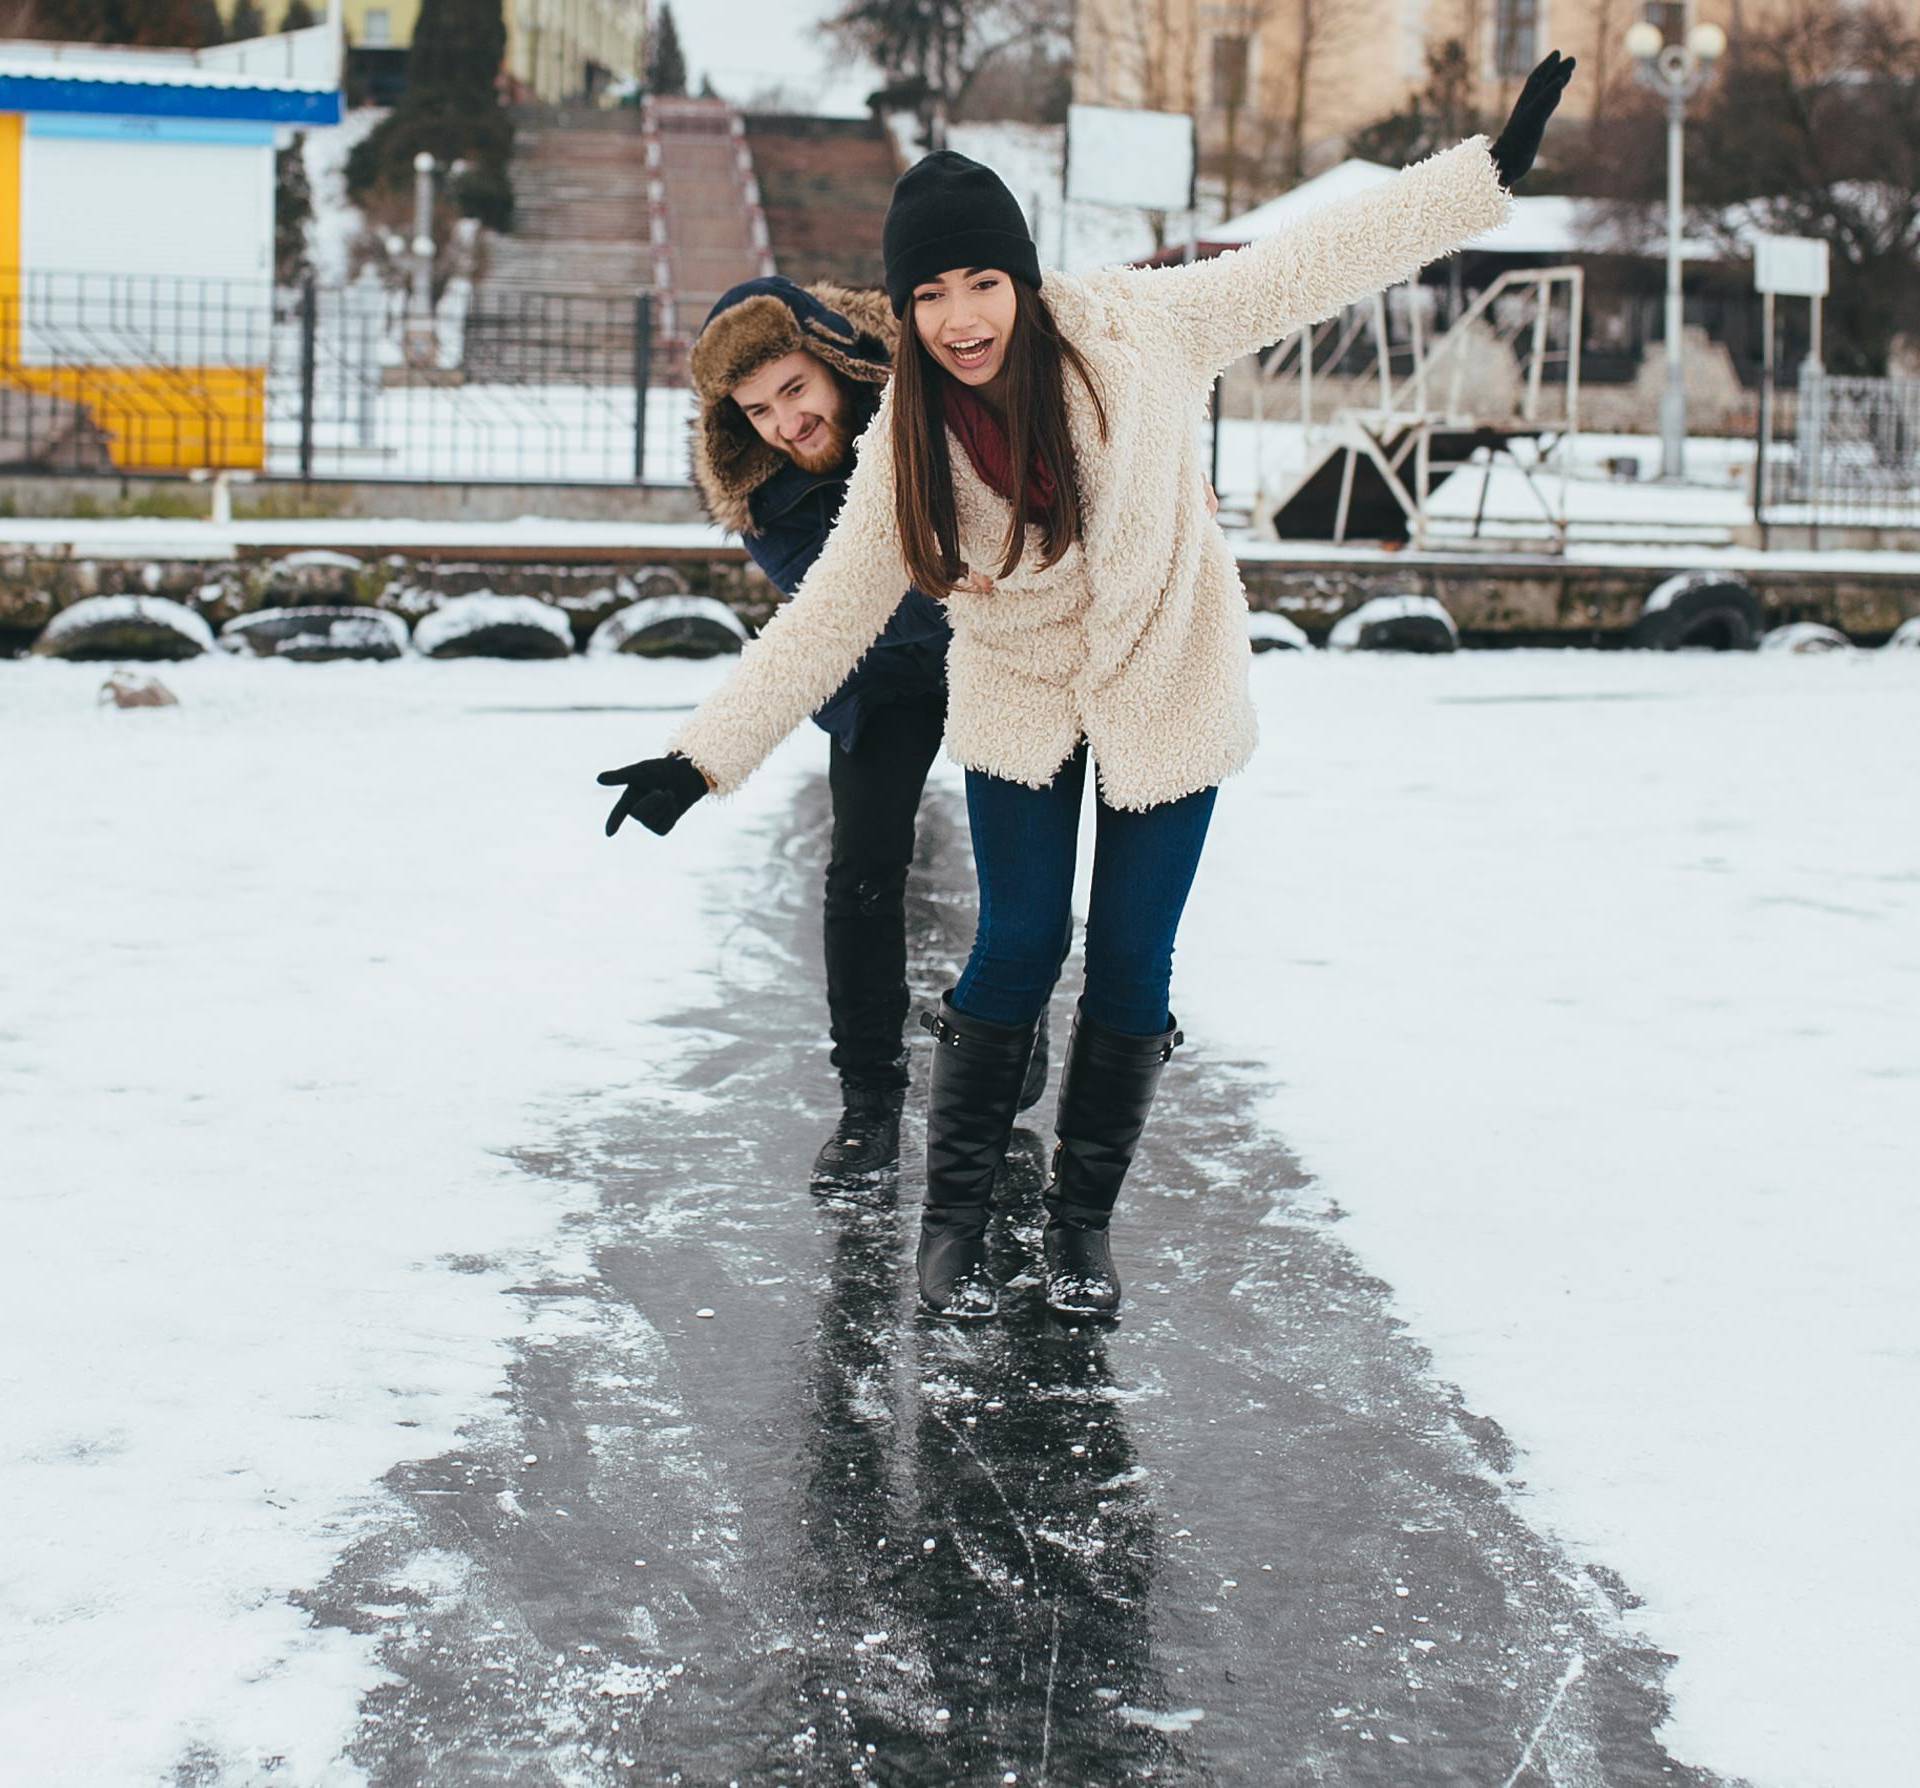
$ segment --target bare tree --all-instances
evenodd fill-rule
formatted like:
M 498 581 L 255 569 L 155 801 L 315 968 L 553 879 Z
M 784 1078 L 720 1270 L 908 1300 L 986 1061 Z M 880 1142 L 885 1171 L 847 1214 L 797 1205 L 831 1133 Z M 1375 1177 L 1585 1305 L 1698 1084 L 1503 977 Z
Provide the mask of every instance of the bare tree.
M 1292 16 L 1286 20 L 1284 32 L 1290 58 L 1280 77 L 1285 100 L 1286 131 L 1281 147 L 1281 174 L 1288 185 L 1297 184 L 1305 173 L 1309 108 L 1316 82 L 1327 59 L 1352 43 L 1359 30 L 1373 22 L 1374 12 L 1368 0 L 1289 0 Z
M 1689 120 L 1686 150 L 1691 230 L 1720 239 L 1730 260 L 1745 258 L 1747 233 L 1756 228 L 1825 239 L 1834 260 L 1833 288 L 1826 307 L 1829 362 L 1843 372 L 1882 373 L 1895 336 L 1920 332 L 1920 27 L 1890 0 L 1798 0 L 1765 29 L 1748 25 L 1741 46 Z M 1665 127 L 1659 104 L 1648 94 L 1590 142 L 1581 188 L 1618 201 L 1624 219 L 1643 218 L 1665 193 Z
M 1349 139 L 1350 153 L 1392 166 L 1409 164 L 1474 134 L 1481 128 L 1465 46 L 1456 38 L 1430 41 L 1426 49 L 1427 82 L 1400 110 L 1353 133 Z
M 1221 127 L 1218 163 L 1223 179 L 1222 205 L 1227 216 L 1235 211 L 1243 183 L 1255 176 L 1269 149 L 1271 107 L 1259 104 L 1263 96 L 1255 76 L 1262 36 L 1283 0 L 1224 0 L 1208 9 L 1207 20 L 1214 27 L 1205 41 L 1203 104 L 1220 115 Z M 1250 156 L 1249 131 L 1255 144 Z
M 920 94 L 931 145 L 943 146 L 946 122 L 985 68 L 1015 49 L 1052 50 L 1063 58 L 1071 52 L 1073 0 L 845 0 L 820 28 L 840 47 L 868 56 L 881 67 L 892 90 Z

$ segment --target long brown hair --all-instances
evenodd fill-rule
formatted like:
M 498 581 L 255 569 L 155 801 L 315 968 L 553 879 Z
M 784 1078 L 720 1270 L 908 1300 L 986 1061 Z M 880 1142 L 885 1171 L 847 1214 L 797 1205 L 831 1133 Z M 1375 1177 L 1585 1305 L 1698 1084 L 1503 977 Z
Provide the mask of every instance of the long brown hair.
M 1107 417 L 1100 394 L 1085 358 L 1060 332 L 1041 294 L 1015 279 L 1016 321 L 1007 344 L 1002 394 L 1015 497 L 998 577 L 1010 576 L 1021 564 L 1029 515 L 1025 497 L 1035 463 L 1045 466 L 1052 479 L 1052 499 L 1044 513 L 1030 518 L 1043 532 L 1041 568 L 1053 565 L 1084 535 L 1085 515 L 1064 387 L 1064 369 L 1071 367 L 1092 400 L 1102 441 L 1107 438 Z M 968 570 L 959 556 L 956 511 L 943 396 L 947 376 L 920 340 L 909 309 L 895 351 L 892 440 L 898 533 L 913 585 L 929 596 L 945 598 Z

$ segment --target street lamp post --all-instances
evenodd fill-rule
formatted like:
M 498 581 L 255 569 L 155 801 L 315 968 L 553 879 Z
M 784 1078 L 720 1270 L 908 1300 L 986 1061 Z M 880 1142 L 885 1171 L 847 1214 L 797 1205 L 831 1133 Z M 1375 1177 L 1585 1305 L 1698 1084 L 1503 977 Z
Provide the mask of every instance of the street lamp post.
M 412 262 L 411 292 L 405 333 L 407 362 L 411 365 L 430 368 L 437 359 L 432 291 L 433 249 L 432 229 L 434 158 L 428 151 L 420 151 L 414 159 L 415 184 L 414 233 L 409 245 Z
M 1624 46 L 1635 61 L 1638 77 L 1665 100 L 1667 111 L 1667 254 L 1665 319 L 1666 385 L 1661 404 L 1662 478 L 1678 480 L 1684 475 L 1686 404 L 1682 341 L 1683 318 L 1681 254 L 1683 131 L 1686 102 L 1708 84 L 1713 67 L 1727 47 L 1724 30 L 1712 23 L 1693 25 L 1684 43 L 1666 44 L 1659 27 L 1644 19 L 1628 29 Z

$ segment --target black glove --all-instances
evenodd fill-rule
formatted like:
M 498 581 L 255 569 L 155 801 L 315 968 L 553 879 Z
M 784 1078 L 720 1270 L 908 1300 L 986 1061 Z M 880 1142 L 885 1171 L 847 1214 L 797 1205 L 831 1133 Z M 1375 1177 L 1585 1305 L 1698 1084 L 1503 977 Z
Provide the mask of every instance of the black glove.
M 710 792 L 706 777 L 690 759 L 678 754 L 646 760 L 600 774 L 596 780 L 604 786 L 623 786 L 623 793 L 606 820 L 606 835 L 612 837 L 626 818 L 634 818 L 657 835 L 666 835 L 694 804 Z
M 1548 122 L 1576 66 L 1575 59 L 1553 51 L 1530 74 L 1502 132 L 1490 150 L 1501 184 L 1510 191 L 1532 167 Z

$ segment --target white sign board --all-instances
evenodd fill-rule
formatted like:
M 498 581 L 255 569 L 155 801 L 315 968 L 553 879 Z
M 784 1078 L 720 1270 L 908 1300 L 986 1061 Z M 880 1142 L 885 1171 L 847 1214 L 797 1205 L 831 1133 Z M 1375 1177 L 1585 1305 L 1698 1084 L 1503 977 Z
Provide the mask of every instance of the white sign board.
M 1762 294 L 1812 298 L 1826 296 L 1829 290 L 1829 244 L 1819 239 L 1764 235 L 1754 239 L 1755 288 Z
M 1192 205 L 1195 164 L 1195 125 L 1187 114 L 1075 104 L 1070 107 L 1067 128 L 1067 198 L 1071 200 L 1183 213 Z

